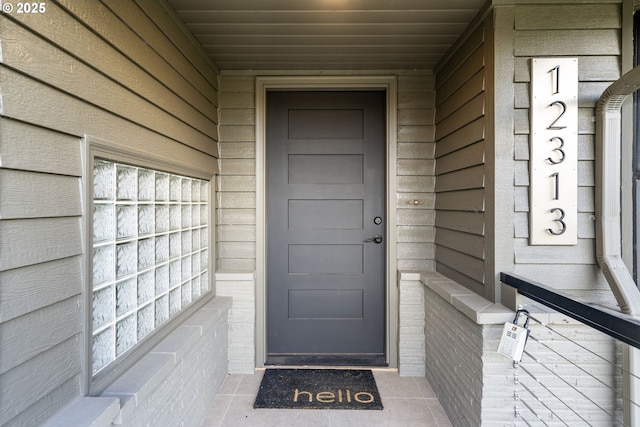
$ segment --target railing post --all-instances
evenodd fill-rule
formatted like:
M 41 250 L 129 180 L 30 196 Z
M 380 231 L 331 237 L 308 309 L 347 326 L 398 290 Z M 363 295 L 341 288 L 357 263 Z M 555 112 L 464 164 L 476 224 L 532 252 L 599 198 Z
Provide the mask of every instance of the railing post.
M 640 350 L 624 343 L 623 350 L 623 368 L 625 373 L 623 373 L 623 396 L 627 396 L 623 403 L 624 417 L 624 426 L 635 426 L 636 420 L 640 420 L 640 409 L 636 403 L 640 397 L 640 380 L 634 374 L 640 371 Z

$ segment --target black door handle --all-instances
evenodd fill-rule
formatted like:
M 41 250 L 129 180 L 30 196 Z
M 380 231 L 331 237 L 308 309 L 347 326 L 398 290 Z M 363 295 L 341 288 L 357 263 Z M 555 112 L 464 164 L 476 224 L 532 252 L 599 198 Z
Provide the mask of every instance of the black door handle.
M 376 235 L 372 237 L 364 240 L 364 242 L 376 242 L 374 243 L 379 244 L 381 243 L 383 239 L 381 235 Z

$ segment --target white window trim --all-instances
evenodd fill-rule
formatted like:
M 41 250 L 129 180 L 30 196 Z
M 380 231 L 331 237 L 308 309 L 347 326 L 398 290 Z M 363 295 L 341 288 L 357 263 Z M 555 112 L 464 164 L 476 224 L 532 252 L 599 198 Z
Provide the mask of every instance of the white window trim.
M 172 162 L 153 154 L 94 137 L 85 135 L 82 147 L 84 151 L 84 176 L 82 181 L 85 202 L 83 228 L 85 235 L 84 241 L 83 280 L 83 319 L 84 331 L 82 335 L 83 367 L 82 394 L 96 396 L 106 389 L 112 382 L 129 369 L 186 319 L 210 301 L 215 295 L 215 231 L 216 223 L 214 214 L 216 205 L 215 192 L 216 185 L 215 172 L 210 174 L 201 170 Z M 138 342 L 135 346 L 113 362 L 105 369 L 94 376 L 92 372 L 92 320 L 93 292 L 92 288 L 93 256 L 93 170 L 95 157 L 174 174 L 192 177 L 209 181 L 208 208 L 209 221 L 208 226 L 209 233 L 208 240 L 209 290 Z

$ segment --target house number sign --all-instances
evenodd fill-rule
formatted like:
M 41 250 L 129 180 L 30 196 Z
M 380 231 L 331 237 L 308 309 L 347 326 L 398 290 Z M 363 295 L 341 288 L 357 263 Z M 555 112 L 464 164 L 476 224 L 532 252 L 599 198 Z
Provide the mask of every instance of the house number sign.
M 577 195 L 578 83 L 578 58 L 538 58 L 532 60 L 531 66 L 530 151 L 530 204 L 529 233 L 531 245 L 575 245 L 577 241 Z

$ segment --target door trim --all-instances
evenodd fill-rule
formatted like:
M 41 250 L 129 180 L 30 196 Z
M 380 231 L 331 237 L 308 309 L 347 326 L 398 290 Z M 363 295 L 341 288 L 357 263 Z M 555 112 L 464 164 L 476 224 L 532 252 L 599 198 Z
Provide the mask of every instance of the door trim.
M 264 367 L 267 355 L 266 342 L 266 243 L 267 239 L 266 210 L 266 93 L 269 89 L 312 90 L 386 90 L 386 157 L 385 161 L 386 185 L 386 214 L 387 220 L 386 241 L 386 332 L 386 352 L 388 367 L 398 368 L 398 297 L 397 274 L 397 230 L 396 200 L 397 162 L 397 76 L 269 76 L 256 78 L 255 87 L 256 137 L 256 323 L 256 340 L 255 345 L 256 367 Z

